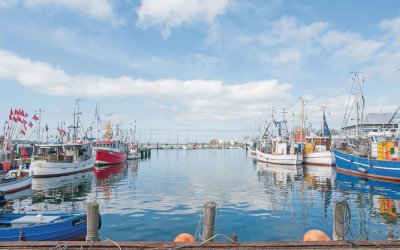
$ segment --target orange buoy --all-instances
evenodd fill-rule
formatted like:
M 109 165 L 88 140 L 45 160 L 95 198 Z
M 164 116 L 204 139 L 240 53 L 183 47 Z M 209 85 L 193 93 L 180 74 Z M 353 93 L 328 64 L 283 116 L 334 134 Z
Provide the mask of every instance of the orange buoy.
M 303 237 L 303 241 L 330 241 L 331 239 L 325 233 L 320 230 L 313 229 L 306 232 Z
M 183 243 L 188 243 L 195 242 L 195 238 L 190 234 L 188 233 L 182 233 L 178 235 L 174 240 L 174 242 Z

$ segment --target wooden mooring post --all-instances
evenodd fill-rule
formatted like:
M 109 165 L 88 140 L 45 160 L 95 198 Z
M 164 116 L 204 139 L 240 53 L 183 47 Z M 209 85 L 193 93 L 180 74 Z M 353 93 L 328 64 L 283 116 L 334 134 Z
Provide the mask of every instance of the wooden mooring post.
M 333 233 L 333 240 L 337 241 L 340 240 L 344 240 L 345 229 L 344 227 L 345 219 L 345 215 L 346 209 L 348 206 L 345 200 L 340 202 L 335 202 L 334 205 L 334 214 Z
M 203 230 L 203 234 L 202 241 L 205 241 L 209 239 L 214 236 L 214 226 L 216 214 L 217 204 L 214 202 L 209 202 L 204 205 L 204 215 Z M 214 240 L 210 240 L 211 243 Z
M 89 241 L 99 241 L 99 235 L 98 231 L 100 226 L 100 222 L 99 205 L 96 201 L 92 201 L 87 204 L 87 231 L 86 240 Z

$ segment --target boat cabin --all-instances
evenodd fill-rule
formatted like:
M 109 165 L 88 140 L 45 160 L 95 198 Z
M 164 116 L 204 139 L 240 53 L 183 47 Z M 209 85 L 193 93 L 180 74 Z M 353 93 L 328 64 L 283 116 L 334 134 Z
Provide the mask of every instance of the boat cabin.
M 45 145 L 34 146 L 34 155 L 33 160 L 44 160 L 48 162 L 57 163 L 71 163 L 77 161 L 84 161 L 92 157 L 92 153 L 91 144 L 47 144 Z
M 114 151 L 122 153 L 126 153 L 128 151 L 126 143 L 124 143 L 121 141 L 107 140 L 103 140 L 105 141 L 98 141 L 94 142 L 94 146 L 95 150 L 107 150 Z
M 317 136 L 308 136 L 306 137 L 305 146 L 305 152 L 308 153 L 317 152 L 330 151 L 331 149 L 331 139 L 329 138 Z

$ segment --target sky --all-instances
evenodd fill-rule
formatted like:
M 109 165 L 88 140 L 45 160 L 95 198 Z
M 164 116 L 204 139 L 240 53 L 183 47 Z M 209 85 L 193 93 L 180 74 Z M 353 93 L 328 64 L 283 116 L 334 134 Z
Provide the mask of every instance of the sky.
M 321 107 L 325 105 L 329 127 L 337 129 L 341 127 L 352 84 L 352 72 L 362 72 L 365 79 L 363 86 L 367 112 L 395 112 L 399 104 L 398 95 L 400 88 L 400 2 L 396 0 L 375 1 L 369 0 L 308 1 L 272 0 L 10 0 L 0 0 L 0 83 L 2 87 L 0 102 L 0 119 L 8 120 L 10 109 L 21 108 L 31 116 L 41 110 L 41 126 L 48 124 L 50 134 L 57 134 L 57 126 L 67 126 L 73 123 L 73 113 L 76 99 L 81 99 L 80 106 L 84 128 L 95 127 L 95 108 L 98 103 L 102 123 L 109 120 L 126 130 L 136 129 L 136 138 L 143 142 L 208 142 L 212 139 L 241 140 L 246 136 L 255 136 L 269 118 L 272 105 L 276 111 L 275 116 L 281 118 L 284 110 L 292 128 L 299 125 L 301 109 L 301 97 L 306 100 L 306 126 L 321 127 Z M 22 138 L 35 139 L 32 131 Z

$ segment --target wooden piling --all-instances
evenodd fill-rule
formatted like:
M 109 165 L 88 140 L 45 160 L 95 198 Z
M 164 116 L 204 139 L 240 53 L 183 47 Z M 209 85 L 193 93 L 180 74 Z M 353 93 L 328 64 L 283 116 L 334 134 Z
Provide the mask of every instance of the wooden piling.
M 96 201 L 92 201 L 87 204 L 87 231 L 86 240 L 89 241 L 99 241 L 99 232 L 98 234 L 100 220 L 99 209 L 99 205 Z
M 345 228 L 344 229 L 345 212 L 347 205 L 346 201 L 341 201 L 343 202 L 335 202 L 334 205 L 334 214 L 333 233 L 333 240 L 337 241 L 340 240 L 344 240 Z
M 209 239 L 214 236 L 214 226 L 216 213 L 217 205 L 215 202 L 209 202 L 204 205 L 204 214 L 203 231 L 203 235 L 202 240 L 204 241 Z M 212 242 L 212 240 L 209 241 Z

